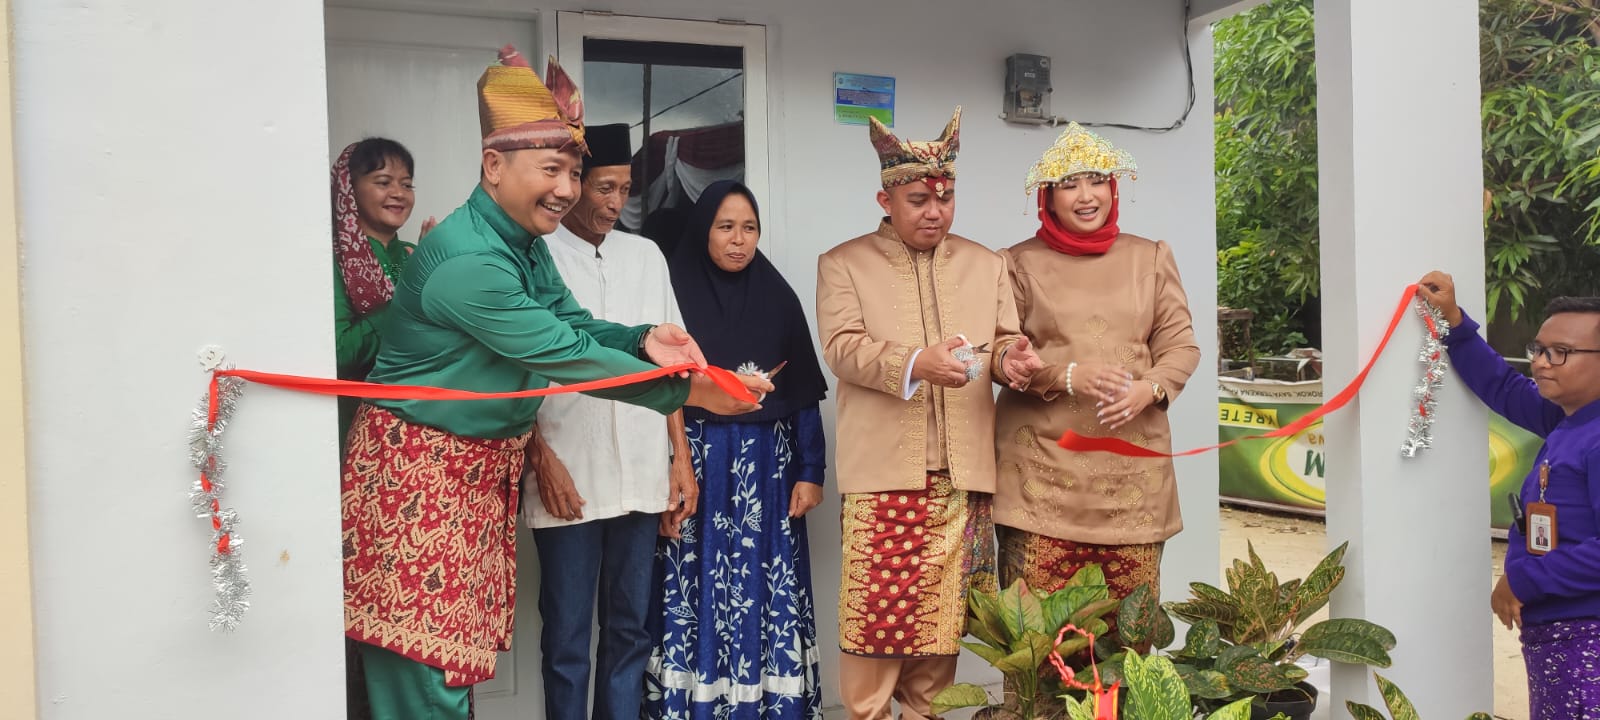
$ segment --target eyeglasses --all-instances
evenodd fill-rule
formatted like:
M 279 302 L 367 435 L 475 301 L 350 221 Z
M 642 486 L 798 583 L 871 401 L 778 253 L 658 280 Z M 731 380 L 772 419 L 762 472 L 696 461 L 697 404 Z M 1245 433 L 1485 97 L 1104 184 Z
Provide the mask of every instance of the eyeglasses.
M 1567 362 L 1569 354 L 1576 353 L 1600 353 L 1600 349 L 1586 349 L 1545 346 L 1533 341 L 1526 346 L 1527 359 L 1532 362 L 1542 355 L 1551 366 L 1561 366 Z

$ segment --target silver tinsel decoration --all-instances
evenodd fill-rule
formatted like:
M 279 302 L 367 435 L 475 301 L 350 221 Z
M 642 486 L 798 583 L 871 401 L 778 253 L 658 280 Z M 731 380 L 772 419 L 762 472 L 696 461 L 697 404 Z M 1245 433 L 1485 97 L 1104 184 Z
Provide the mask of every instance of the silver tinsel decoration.
M 1402 456 L 1409 458 L 1415 457 L 1420 450 L 1431 448 L 1433 441 L 1432 427 L 1436 414 L 1436 392 L 1442 385 L 1449 368 L 1448 359 L 1443 343 L 1444 338 L 1448 336 L 1450 328 L 1440 311 L 1419 296 L 1415 302 L 1416 311 L 1428 327 L 1418 358 L 1426 367 L 1423 377 L 1413 389 L 1412 396 L 1414 405 L 1408 427 L 1408 436 L 1401 446 Z
M 209 538 L 211 553 L 210 564 L 215 596 L 211 609 L 210 628 L 231 631 L 237 628 L 249 606 L 250 586 L 239 551 L 242 544 L 236 532 L 237 512 L 223 506 L 226 466 L 223 456 L 222 435 L 242 393 L 245 380 L 231 377 L 216 377 L 214 383 L 216 410 L 214 418 L 211 412 L 212 399 L 210 390 L 201 397 L 193 413 L 189 437 L 189 454 L 192 465 L 201 473 L 191 486 L 191 505 L 197 516 L 210 521 L 213 531 Z

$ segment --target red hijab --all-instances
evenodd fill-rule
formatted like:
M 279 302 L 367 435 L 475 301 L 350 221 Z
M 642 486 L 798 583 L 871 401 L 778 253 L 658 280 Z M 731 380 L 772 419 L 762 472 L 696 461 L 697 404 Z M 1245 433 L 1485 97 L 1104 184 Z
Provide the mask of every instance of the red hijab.
M 1041 226 L 1036 236 L 1055 250 L 1072 256 L 1103 255 L 1108 251 L 1120 233 L 1118 225 L 1119 209 L 1119 196 L 1116 176 L 1111 176 L 1110 183 L 1113 197 L 1108 215 L 1102 227 L 1090 233 L 1077 233 L 1064 226 L 1051 209 L 1050 200 L 1054 185 L 1044 185 L 1038 188 L 1038 203 Z
M 335 257 L 341 272 L 346 293 L 358 316 L 364 316 L 386 305 L 393 296 L 393 283 L 386 275 L 366 236 L 360 230 L 350 162 L 351 155 L 359 143 L 353 143 L 344 149 L 332 169 L 333 220 Z

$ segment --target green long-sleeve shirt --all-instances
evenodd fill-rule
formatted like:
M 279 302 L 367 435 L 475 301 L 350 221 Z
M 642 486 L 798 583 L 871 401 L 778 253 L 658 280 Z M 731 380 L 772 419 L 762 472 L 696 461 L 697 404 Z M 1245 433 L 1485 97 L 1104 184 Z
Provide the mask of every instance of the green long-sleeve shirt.
M 634 355 L 646 326 L 630 327 L 598 320 L 578 304 L 560 277 L 543 239 L 523 231 L 479 186 L 465 203 L 434 228 L 410 259 L 399 280 L 385 320 L 381 348 L 369 380 L 380 383 L 422 385 L 487 392 L 502 392 L 545 387 L 552 382 L 570 384 L 647 370 L 656 367 Z M 507 400 L 445 401 L 374 401 L 409 421 L 432 426 L 466 437 L 501 438 L 521 434 L 531 427 L 541 402 L 540 398 Z M 595 396 L 647 407 L 665 414 L 682 406 L 688 395 L 688 381 L 672 378 L 591 393 Z
M 386 315 L 387 305 L 363 316 L 357 313 L 346 291 L 341 270 L 336 259 L 334 266 L 335 332 L 337 377 L 341 379 L 365 380 L 378 354 L 382 318 Z M 387 247 L 378 240 L 369 237 L 368 241 L 384 273 L 394 282 L 415 246 L 395 238 Z M 354 398 L 340 397 L 339 402 L 339 438 L 342 446 L 359 401 Z

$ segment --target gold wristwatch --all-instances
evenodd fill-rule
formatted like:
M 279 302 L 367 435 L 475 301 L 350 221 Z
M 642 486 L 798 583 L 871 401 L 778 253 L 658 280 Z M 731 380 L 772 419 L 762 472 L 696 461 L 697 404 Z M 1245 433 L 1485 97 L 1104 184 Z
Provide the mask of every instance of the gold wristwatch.
M 1150 381 L 1150 385 L 1152 390 L 1154 402 L 1159 403 L 1164 403 L 1168 399 L 1167 394 L 1163 387 L 1156 381 Z

